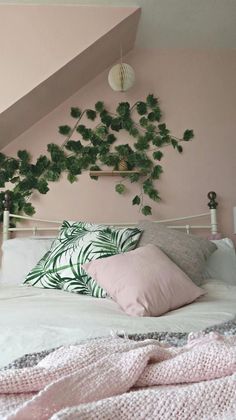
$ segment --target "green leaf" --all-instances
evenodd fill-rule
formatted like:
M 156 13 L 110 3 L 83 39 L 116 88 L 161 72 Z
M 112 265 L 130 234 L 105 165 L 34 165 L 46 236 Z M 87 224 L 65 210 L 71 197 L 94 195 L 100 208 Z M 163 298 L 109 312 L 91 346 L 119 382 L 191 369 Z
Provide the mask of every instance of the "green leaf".
M 160 176 L 163 171 L 162 166 L 158 165 L 156 165 L 153 169 L 152 173 L 151 175 L 152 179 L 159 179 Z
M 147 127 L 148 125 L 148 119 L 145 117 L 141 117 L 139 121 L 140 125 L 143 127 Z
M 31 169 L 31 165 L 30 165 L 25 161 L 21 161 L 21 164 L 20 164 L 19 160 L 18 160 L 14 158 L 8 158 L 4 163 L 2 166 L 3 170 L 5 170 L 5 173 L 8 178 L 12 178 L 15 174 L 15 173 L 19 168 L 20 165 L 25 165 L 29 166 Z
M 1 171 L 0 172 L 0 188 L 4 188 L 5 187 L 5 183 L 8 181 L 8 177 L 5 172 Z
M 162 145 L 165 144 L 169 144 L 171 141 L 171 137 L 168 135 L 163 135 L 162 140 Z
M 70 113 L 71 117 L 78 119 L 81 115 L 81 110 L 77 107 L 71 107 L 71 111 Z
M 183 136 L 183 140 L 185 141 L 188 141 L 192 139 L 194 136 L 193 130 L 192 130 L 187 129 L 187 131 L 186 129 Z
M 11 183 L 15 183 L 19 181 L 20 179 L 20 177 L 18 176 L 14 177 L 10 180 Z
M 174 149 L 175 148 L 176 148 L 178 144 L 178 141 L 174 139 L 171 139 L 171 143 Z
M 81 152 L 83 148 L 83 147 L 80 141 L 79 140 L 77 141 L 70 140 L 66 143 L 65 147 L 66 149 L 75 153 L 76 154 Z
M 177 149 L 179 153 L 182 153 L 183 151 L 183 149 L 181 145 L 177 145 Z
M 118 132 L 119 131 L 122 129 L 122 123 L 120 118 L 113 118 L 111 124 L 111 129 Z
M 146 99 L 147 103 L 147 105 L 151 108 L 157 107 L 156 106 L 158 103 L 158 99 L 156 97 L 155 98 L 153 94 L 149 94 Z
M 36 162 L 35 169 L 34 168 L 35 175 L 39 176 L 49 167 L 50 163 L 50 161 L 47 156 L 43 155 L 40 155 Z
M 95 120 L 97 113 L 96 115 L 96 111 L 90 109 L 86 111 L 86 114 L 87 118 L 93 121 Z
M 135 205 L 140 205 L 141 200 L 139 196 L 137 194 L 132 201 L 132 204 Z
M 118 155 L 110 154 L 106 154 L 106 153 L 104 154 L 100 154 L 99 158 L 102 163 L 110 167 L 117 167 L 118 164 L 120 159 Z
M 116 185 L 115 188 L 116 192 L 120 194 L 123 194 L 125 192 L 126 188 L 124 184 L 120 183 Z
M 129 178 L 131 182 L 131 183 L 138 182 L 140 178 L 140 174 L 138 173 L 134 173 L 130 175 L 129 174 Z
M 152 198 L 152 200 L 157 202 L 158 201 L 160 200 L 160 197 L 157 190 L 155 189 L 151 189 L 153 190 L 149 191 L 148 195 L 151 200 Z
M 37 178 L 33 177 L 30 173 L 27 178 L 23 179 L 20 181 L 18 183 L 15 187 L 15 191 L 16 191 L 24 195 L 24 193 L 32 190 L 33 189 L 37 188 L 37 184 L 38 184 Z
M 104 156 L 105 158 L 107 157 L 109 158 L 110 157 L 112 158 L 113 156 L 108 154 L 109 152 L 109 144 L 107 144 L 104 140 L 103 143 L 98 147 L 98 151 L 99 159 L 102 160 Z
M 111 114 L 110 116 L 106 110 L 105 110 L 101 112 L 100 115 L 101 122 L 108 127 L 111 125 L 112 119 Z
M 30 154 L 25 150 L 21 150 L 17 152 L 17 155 L 19 159 L 25 162 L 29 162 L 30 160 Z
M 77 175 L 81 174 L 81 170 L 82 164 L 81 159 L 79 159 L 75 156 L 68 156 L 66 160 L 66 168 L 68 169 L 69 173 L 73 174 L 74 176 Z
M 163 145 L 163 141 L 161 137 L 159 136 L 155 136 L 152 141 L 153 145 L 158 146 L 156 147 L 161 147 Z
M 152 210 L 150 206 L 146 206 L 142 207 L 141 211 L 143 215 L 148 216 L 146 215 L 150 215 L 152 214 Z
M 147 104 L 145 102 L 139 101 L 141 102 L 138 102 L 136 106 L 138 114 L 141 115 L 145 115 L 147 112 Z
M 71 130 L 71 127 L 67 125 L 62 125 L 64 126 L 59 126 L 59 129 L 58 130 L 60 134 L 65 135 L 66 135 L 66 136 L 70 134 Z
M 145 194 L 148 194 L 153 188 L 153 183 L 151 179 L 148 179 L 144 181 L 143 184 L 143 190 Z
M 156 160 L 160 161 L 162 159 L 163 155 L 163 153 L 162 152 L 158 150 L 158 151 L 153 152 L 153 158 Z
M 152 112 L 151 111 L 148 115 L 148 116 L 149 121 L 153 121 L 152 122 L 156 121 L 160 121 L 161 117 L 161 112 L 159 108 L 154 109 Z
M 138 140 L 134 145 L 134 146 L 136 149 L 141 151 L 146 150 L 149 148 L 149 141 L 150 141 L 147 135 L 143 136 L 139 136 Z
M 46 171 L 45 175 L 45 179 L 52 182 L 58 181 L 60 177 L 60 173 L 50 169 Z
M 87 141 L 88 140 L 92 137 L 93 133 L 94 132 L 90 129 L 86 128 L 83 130 L 82 137 L 83 139 Z
M 25 203 L 23 206 L 23 210 L 26 215 L 31 216 L 34 214 L 35 214 L 35 210 L 31 203 Z
M 0 165 L 6 160 L 6 156 L 4 154 L 0 152 Z
M 137 128 L 133 127 L 129 130 L 129 134 L 133 137 L 136 138 L 139 134 L 139 132 Z
M 78 127 L 76 129 L 76 130 L 79 134 L 83 134 L 83 133 L 86 128 L 83 124 L 82 124 L 78 125 Z
M 123 118 L 125 118 L 129 117 L 130 113 L 130 104 L 127 102 L 121 102 L 116 109 L 116 111 L 119 116 Z
M 67 178 L 70 183 L 75 183 L 73 182 L 77 181 L 77 177 L 73 174 L 69 172 L 67 176 Z
M 165 123 L 161 123 L 163 124 L 158 124 L 158 126 L 161 136 L 167 136 L 169 133 L 170 132 L 167 128 Z
M 97 103 L 96 101 L 95 107 L 96 111 L 100 113 L 104 110 L 104 103 L 102 101 L 98 101 Z
M 90 167 L 90 171 L 100 171 L 101 169 L 99 166 L 95 165 Z M 98 180 L 98 176 L 96 176 L 90 175 L 90 178 L 94 180 Z
M 124 129 L 129 132 L 132 128 L 134 124 L 131 118 L 128 118 L 126 117 L 122 119 L 122 125 L 123 129 Z
M 148 129 L 146 130 L 150 133 L 154 133 L 156 130 L 156 126 L 153 124 L 148 124 L 146 129 Z
M 156 108 L 154 112 L 155 114 L 156 121 L 160 122 L 158 121 L 160 121 L 162 117 L 162 113 L 159 107 L 157 108 Z
M 40 193 L 42 194 L 46 194 L 49 190 L 48 184 L 46 180 L 44 179 L 40 179 L 38 182 L 37 188 Z
M 117 139 L 115 135 L 111 133 L 111 134 L 108 135 L 106 139 L 107 143 L 112 144 L 117 140 Z
M 132 150 L 130 146 L 128 144 L 125 144 L 117 146 L 116 145 L 115 149 L 119 155 L 119 157 L 123 159 L 128 157 L 131 153 L 132 155 Z
M 61 147 L 60 148 L 57 144 L 51 143 L 47 145 L 47 149 L 51 156 L 52 161 L 58 163 L 58 161 L 64 160 L 65 156 L 64 152 Z
M 148 131 L 144 134 L 144 138 L 149 142 L 151 142 L 154 138 L 155 136 L 153 132 L 148 132 Z
M 132 163 L 132 164 L 143 172 L 149 171 L 153 165 L 153 163 L 151 159 L 150 160 L 146 153 L 138 151 L 136 152 L 134 152 L 129 158 L 129 162 Z
M 24 165 L 26 165 L 30 167 L 31 169 L 31 165 L 30 165 L 26 162 L 22 160 L 20 165 L 20 163 L 19 160 L 12 158 L 8 158 L 4 163 L 1 168 L 5 171 L 6 179 L 9 179 L 13 177 L 16 173 L 16 172 L 19 168 L 19 166 Z
M 31 172 L 32 167 L 30 166 L 32 165 L 24 161 L 21 161 L 20 165 L 19 170 L 20 175 L 26 175 L 27 177 L 27 174 Z M 7 170 L 6 172 L 8 172 Z
M 103 141 L 97 134 L 93 133 L 92 133 L 90 137 L 90 140 L 93 146 L 97 146 L 101 145 Z
M 103 138 L 107 135 L 108 131 L 107 126 L 105 125 L 100 125 L 100 126 L 96 128 L 96 135 L 102 138 Z
M 156 120 L 155 113 L 154 112 L 150 112 L 148 115 L 148 120 L 151 121 L 155 121 Z

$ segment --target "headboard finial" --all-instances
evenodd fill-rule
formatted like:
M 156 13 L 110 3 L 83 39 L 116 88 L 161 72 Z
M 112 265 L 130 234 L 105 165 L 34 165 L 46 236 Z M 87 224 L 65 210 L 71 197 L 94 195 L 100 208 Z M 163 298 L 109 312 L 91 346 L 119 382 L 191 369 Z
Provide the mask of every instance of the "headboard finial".
M 11 201 L 10 196 L 10 192 L 8 191 L 6 191 L 4 197 L 4 203 L 3 201 L 4 206 L 4 210 L 6 211 L 10 211 L 10 205 Z
M 210 201 L 209 200 L 208 207 L 211 209 L 216 209 L 218 205 L 217 201 L 216 203 L 216 198 L 217 196 L 215 192 L 214 191 L 210 191 L 207 195 L 207 197 L 208 197 Z

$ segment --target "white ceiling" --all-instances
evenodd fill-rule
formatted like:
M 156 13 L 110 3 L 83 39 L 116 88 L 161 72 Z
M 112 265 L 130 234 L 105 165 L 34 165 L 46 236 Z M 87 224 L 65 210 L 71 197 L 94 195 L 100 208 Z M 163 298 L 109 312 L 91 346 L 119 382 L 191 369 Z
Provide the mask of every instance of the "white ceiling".
M 0 4 L 72 4 L 124 6 L 136 5 L 142 7 L 142 14 L 136 44 L 138 47 L 163 48 L 194 48 L 205 49 L 220 48 L 236 49 L 236 0 L 130 0 L 71 0 L 67 1 L 63 0 L 10 0 L 6 1 L 0 0 Z

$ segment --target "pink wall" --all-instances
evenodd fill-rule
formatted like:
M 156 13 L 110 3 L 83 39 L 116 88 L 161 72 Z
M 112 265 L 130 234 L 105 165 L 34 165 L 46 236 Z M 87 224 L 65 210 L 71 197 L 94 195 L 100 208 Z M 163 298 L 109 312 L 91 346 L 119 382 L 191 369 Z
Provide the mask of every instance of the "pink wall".
M 114 7 L 104 6 L 62 5 L 0 5 L 0 16 L 1 20 L 0 31 L 0 48 L 1 54 L 0 77 L 0 113 L 6 109 L 41 83 L 117 25 L 134 11 L 137 7 Z
M 97 7 L 89 6 L 56 5 L 44 6 L 33 5 L 9 6 L 0 6 L 0 16 L 3 22 L 0 28 L 0 47 L 1 55 L 0 78 L 0 149 L 4 147 L 57 107 L 108 67 L 112 65 L 120 57 L 120 45 L 123 45 L 123 54 L 127 53 L 133 49 L 136 36 L 137 27 L 141 10 L 136 7 L 118 7 L 101 6 Z
M 151 203 L 153 210 L 153 219 L 175 217 L 208 211 L 206 193 L 213 189 L 218 193 L 220 229 L 223 233 L 233 238 L 232 208 L 236 205 L 235 179 L 236 175 L 236 145 L 235 140 L 236 122 L 235 118 L 236 100 L 236 86 L 235 82 L 236 66 L 236 52 L 175 50 L 135 50 L 126 57 L 126 61 L 133 65 L 136 72 L 137 82 L 133 89 L 125 93 L 115 93 L 109 87 L 107 81 L 107 71 L 100 75 L 4 149 L 5 153 L 15 154 L 18 149 L 27 148 L 35 157 L 46 150 L 46 144 L 53 141 L 62 143 L 63 139 L 57 132 L 57 127 L 62 124 L 70 123 L 69 110 L 70 106 L 92 107 L 97 100 L 104 100 L 109 109 L 113 110 L 119 101 L 127 100 L 131 102 L 144 98 L 150 92 L 156 94 L 160 99 L 165 116 L 165 120 L 175 135 L 180 136 L 185 128 L 194 128 L 196 138 L 190 143 L 186 143 L 183 155 L 178 154 L 169 148 L 165 148 L 164 172 L 158 186 L 162 199 L 160 204 Z M 115 178 L 101 178 L 97 181 L 91 181 L 87 173 L 80 177 L 79 182 L 71 185 L 65 180 L 52 184 L 50 192 L 45 196 L 34 195 L 34 203 L 37 208 L 37 216 L 58 219 L 81 219 L 95 221 L 135 221 L 141 218 L 136 206 L 132 206 L 130 199 L 137 189 L 135 185 L 129 186 L 130 194 L 120 197 L 114 190 Z

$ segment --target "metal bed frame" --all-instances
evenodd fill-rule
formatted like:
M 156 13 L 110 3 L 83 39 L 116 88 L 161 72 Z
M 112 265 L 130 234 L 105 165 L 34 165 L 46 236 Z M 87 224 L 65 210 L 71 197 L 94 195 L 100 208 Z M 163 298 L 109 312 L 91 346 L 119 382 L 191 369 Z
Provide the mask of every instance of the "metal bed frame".
M 30 232 L 35 236 L 41 232 L 52 231 L 58 231 L 59 227 L 62 223 L 62 221 L 54 220 L 39 219 L 37 218 L 18 215 L 10 213 L 10 198 L 8 193 L 6 191 L 5 196 L 4 204 L 3 223 L 3 241 L 4 241 L 10 238 L 10 232 L 17 232 L 21 231 Z M 180 229 L 184 229 L 189 234 L 191 230 L 200 229 L 209 229 L 211 234 L 211 238 L 215 238 L 219 235 L 218 231 L 217 218 L 217 208 L 218 204 L 216 201 L 216 193 L 212 191 L 207 194 L 208 200 L 209 198 L 208 206 L 210 210 L 208 212 L 194 215 L 177 218 L 166 219 L 155 221 L 155 223 L 169 223 L 182 221 L 186 221 L 203 217 L 208 216 L 210 220 L 210 224 L 202 225 L 189 224 L 177 225 L 168 225 L 169 228 Z M 29 227 L 11 227 L 10 220 L 11 222 L 11 218 L 22 220 L 32 221 L 34 223 L 45 223 L 52 224 L 55 226 L 40 226 L 36 225 Z M 122 227 L 135 226 L 135 223 L 101 223 L 110 226 Z

